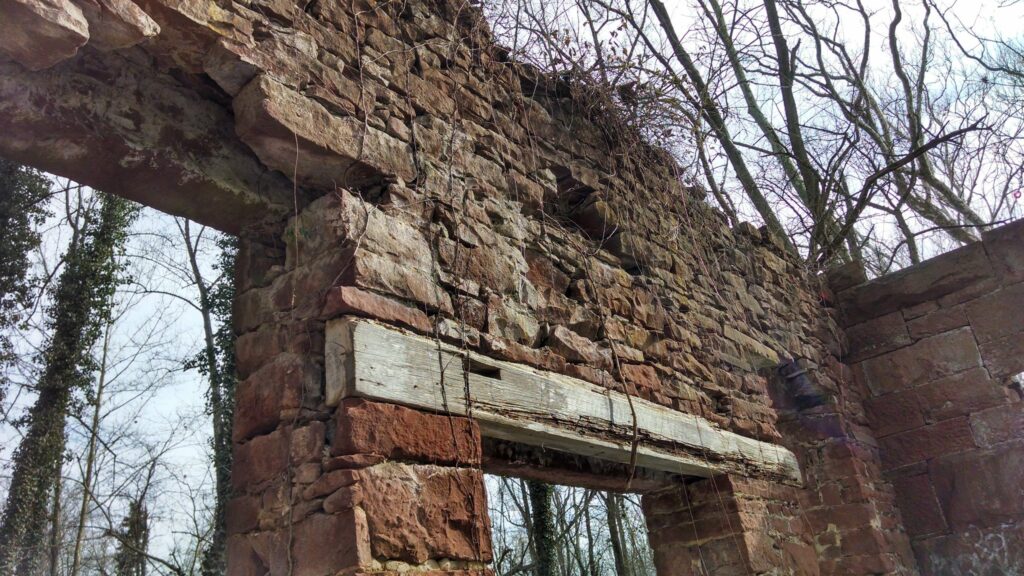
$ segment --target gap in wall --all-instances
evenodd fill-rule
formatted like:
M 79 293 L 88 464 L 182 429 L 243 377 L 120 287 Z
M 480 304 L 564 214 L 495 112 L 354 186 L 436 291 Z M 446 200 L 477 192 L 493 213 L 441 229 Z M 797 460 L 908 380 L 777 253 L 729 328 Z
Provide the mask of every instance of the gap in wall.
M 512 477 L 487 474 L 485 478 L 488 500 L 488 512 L 491 522 L 494 559 L 491 567 L 496 576 L 531 576 L 538 574 L 531 533 L 535 533 L 530 491 L 531 482 L 549 488 L 551 517 L 554 530 L 555 564 L 551 573 L 560 576 L 656 576 L 639 494 L 612 492 L 579 487 L 549 484 Z

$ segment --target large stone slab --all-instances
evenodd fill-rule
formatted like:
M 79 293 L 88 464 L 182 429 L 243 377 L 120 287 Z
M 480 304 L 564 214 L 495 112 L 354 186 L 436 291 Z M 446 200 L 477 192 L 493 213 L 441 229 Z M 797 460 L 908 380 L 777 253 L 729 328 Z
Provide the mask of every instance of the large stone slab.
M 340 116 L 333 114 L 316 101 L 288 88 L 265 75 L 261 75 L 251 81 L 235 98 L 233 103 L 238 136 L 252 148 L 263 163 L 296 179 L 301 184 L 327 191 L 356 186 L 388 177 L 397 177 L 410 182 L 415 175 L 411 150 L 408 145 L 352 116 Z
M 929 472 L 945 517 L 954 530 L 963 530 L 975 526 L 994 526 L 1019 520 L 1024 513 L 1024 440 L 992 450 L 974 452 L 935 460 L 929 467 Z
M 909 535 L 914 536 L 921 536 L 946 532 L 948 528 L 933 487 L 927 474 L 923 473 L 893 479 L 892 483 L 900 503 L 900 511 Z
M 941 255 L 917 265 L 852 288 L 839 295 L 841 308 L 844 312 L 846 325 L 851 325 L 961 291 L 984 282 L 994 280 L 995 276 L 987 256 L 983 242 L 978 242 Z
M 294 199 L 292 187 L 278 174 L 268 172 L 234 134 L 232 118 L 226 109 L 168 75 L 154 72 L 150 58 L 137 48 L 113 52 L 88 51 L 73 60 L 41 72 L 29 73 L 15 63 L 0 63 L 0 124 L 3 128 L 0 151 L 3 156 L 176 215 L 184 216 L 233 234 L 248 225 L 279 219 L 293 209 L 294 202 L 306 203 L 302 192 Z
M 866 360 L 858 365 L 867 384 L 874 395 L 883 395 L 981 366 L 981 356 L 970 328 L 961 328 L 956 330 L 921 340 L 912 345 Z
M 960 453 L 976 448 L 968 419 L 958 418 L 886 437 L 879 441 L 883 469 L 893 469 L 919 462 L 924 462 L 943 455 Z
M 983 360 L 986 367 L 994 378 L 1003 378 L 1012 377 L 1024 374 L 1024 337 L 1020 334 L 1013 334 L 984 344 L 980 347 Z
M 335 431 L 331 445 L 331 453 L 335 455 L 367 454 L 382 456 L 392 460 L 403 460 L 434 464 L 465 465 L 479 465 L 481 458 L 481 444 L 479 428 L 475 421 L 459 416 L 428 413 L 393 404 L 373 402 L 355 398 L 342 400 L 335 413 Z
M 914 543 L 914 549 L 922 573 L 939 576 L 984 575 L 1000 576 L 1024 574 L 1024 547 L 1012 544 L 1024 541 L 1024 523 L 1015 523 L 1010 525 L 988 528 L 972 528 L 962 532 L 932 538 Z
M 486 562 L 491 561 L 490 528 L 482 473 L 478 470 L 392 463 L 385 463 L 357 471 L 357 485 L 362 495 L 362 507 L 365 511 L 372 555 L 380 560 L 399 560 L 419 565 L 430 558 Z
M 850 327 L 846 329 L 850 352 L 845 360 L 851 363 L 882 354 L 906 346 L 912 342 L 907 325 L 901 312 L 897 311 Z
M 1018 284 L 992 293 L 966 304 L 966 311 L 978 342 L 983 344 L 1012 335 L 1017 335 L 1024 341 L 1024 284 Z
M 983 241 L 994 268 L 1004 283 L 1024 282 L 1024 218 L 995 229 L 983 233 Z
M 85 18 L 89 21 L 90 36 L 89 45 L 102 50 L 117 50 L 134 46 L 147 39 L 156 36 L 160 30 L 159 25 L 131 0 L 80 0 Z
M 75 55 L 80 47 L 89 40 L 89 25 L 81 8 L 68 0 L 0 0 L 0 52 L 30 70 L 39 70 L 48 68 Z

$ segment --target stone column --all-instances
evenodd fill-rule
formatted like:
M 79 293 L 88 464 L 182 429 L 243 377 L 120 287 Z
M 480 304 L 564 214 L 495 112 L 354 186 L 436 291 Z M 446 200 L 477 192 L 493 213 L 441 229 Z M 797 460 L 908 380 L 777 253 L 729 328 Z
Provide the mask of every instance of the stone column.
M 719 476 L 712 478 L 699 480 L 668 491 L 643 496 L 642 503 L 658 576 L 737 576 L 766 573 L 807 576 L 819 574 L 818 562 L 806 527 L 799 515 L 795 489 L 766 482 L 729 476 Z
M 323 397 L 324 324 L 320 315 L 326 287 L 337 274 L 318 273 L 315 264 L 285 266 L 284 251 L 245 241 L 239 259 L 236 319 L 239 382 L 234 428 L 233 496 L 227 513 L 229 576 L 332 576 L 343 574 L 400 572 L 411 569 L 450 572 L 484 572 L 491 557 L 489 524 L 482 471 L 480 434 L 475 422 L 463 417 L 426 413 L 398 406 L 351 398 L 329 407 Z
M 229 513 L 229 573 L 233 576 L 268 573 L 313 576 L 382 571 L 399 572 L 413 568 L 448 571 L 483 571 L 491 558 L 489 524 L 480 458 L 480 437 L 476 424 L 466 418 L 429 414 L 394 405 L 350 399 L 343 401 L 329 421 L 296 426 L 286 425 L 267 435 L 258 436 L 238 446 L 233 477 L 236 494 Z

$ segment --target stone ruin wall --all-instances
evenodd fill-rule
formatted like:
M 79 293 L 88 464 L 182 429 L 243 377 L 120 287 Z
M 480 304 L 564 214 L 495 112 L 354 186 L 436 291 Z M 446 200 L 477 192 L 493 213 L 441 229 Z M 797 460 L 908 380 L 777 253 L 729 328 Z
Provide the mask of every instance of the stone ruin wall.
M 747 436 L 784 444 L 798 456 L 805 482 L 801 489 L 762 479 L 725 476 L 668 486 L 640 483 L 659 574 L 846 574 L 917 573 L 890 481 L 861 401 L 874 391 L 845 367 L 846 342 L 834 319 L 835 295 L 753 226 L 732 228 L 684 182 L 686 174 L 594 104 L 601 101 L 512 62 L 493 44 L 476 8 L 451 2 L 273 1 L 104 1 L 46 31 L 50 50 L 18 51 L 1 37 L 0 88 L 4 154 L 242 235 L 236 315 L 240 382 L 235 427 L 234 499 L 228 511 L 230 573 L 308 575 L 409 570 L 482 571 L 491 554 L 482 475 L 484 468 L 605 488 L 625 486 L 626 470 L 552 455 L 511 455 L 482 440 L 473 420 L 350 398 L 333 407 L 323 401 L 324 323 L 342 315 L 363 316 L 508 360 L 581 378 L 696 415 Z M 800 358 L 818 400 L 807 406 L 772 368 L 788 357 Z M 59 63 L 32 60 L 38 54 L 60 54 Z M 18 23 L 26 31 L 39 23 L 31 14 Z M 64 11 L 80 4 L 47 0 Z
M 324 421 L 333 460 L 308 462 L 310 487 L 319 485 L 340 457 L 364 466 L 380 455 L 418 463 L 469 465 L 504 470 L 493 454 L 451 453 L 443 419 L 360 401 L 346 401 L 332 413 L 317 397 L 324 320 L 344 314 L 367 316 L 495 356 L 618 389 L 709 420 L 745 435 L 788 444 L 801 458 L 809 488 L 798 491 L 758 479 L 722 478 L 646 499 L 660 574 L 698 573 L 702 562 L 713 572 L 867 573 L 910 570 L 909 550 L 887 485 L 881 482 L 868 431 L 857 414 L 831 401 L 809 413 L 774 409 L 766 376 L 783 357 L 801 357 L 824 397 L 835 399 L 847 375 L 839 361 L 838 329 L 820 310 L 821 293 L 799 265 L 750 225 L 730 230 L 660 154 L 607 131 L 564 85 L 546 83 L 527 68 L 504 61 L 471 10 L 457 12 L 457 6 L 416 4 L 358 7 L 358 18 L 338 4 L 314 3 L 304 12 L 287 12 L 291 45 L 301 44 L 315 59 L 285 51 L 286 37 L 270 34 L 243 46 L 221 42 L 206 69 L 232 96 L 237 132 L 264 164 L 296 179 L 318 197 L 291 219 L 276 248 L 253 244 L 247 288 L 239 297 L 240 418 L 236 427 L 241 477 L 248 478 L 246 453 L 261 451 L 264 440 L 291 428 L 299 403 L 309 408 L 298 419 L 315 429 Z M 465 525 L 442 524 L 429 512 L 399 524 L 364 494 L 370 556 L 381 566 L 392 560 L 418 565 L 446 558 L 470 563 L 490 557 L 484 528 L 471 526 L 485 516 L 478 472 L 451 496 Z M 412 437 L 339 441 L 376 422 L 368 412 L 396 410 L 409 418 Z M 371 478 L 355 485 L 392 485 L 396 476 L 438 477 L 418 464 L 399 472 L 373 465 L 358 472 Z M 542 466 L 521 466 L 516 472 L 550 479 L 567 477 L 558 458 L 549 456 Z M 238 528 L 266 565 L 258 534 L 280 533 L 280 522 Z M 325 489 L 303 488 L 312 519 Z M 584 472 L 575 477 L 580 484 L 608 486 L 606 478 Z M 466 446 L 476 444 L 473 422 L 461 419 Z M 442 533 L 405 548 L 393 542 Z M 281 373 L 306 374 L 282 388 Z M 681 497 L 694 508 L 696 520 L 680 504 Z
M 868 420 L 878 439 L 883 471 L 895 486 L 898 503 L 923 574 L 1024 574 L 1024 412 L 1024 273 L 1024 221 L 986 233 L 983 240 L 901 272 L 839 292 L 851 348 L 849 362 L 868 393 L 865 407 Z

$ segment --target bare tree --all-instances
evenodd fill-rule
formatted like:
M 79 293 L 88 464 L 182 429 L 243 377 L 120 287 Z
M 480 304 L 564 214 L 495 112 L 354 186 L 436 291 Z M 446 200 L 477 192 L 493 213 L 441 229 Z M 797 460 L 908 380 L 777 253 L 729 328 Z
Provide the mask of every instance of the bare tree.
M 620 117 L 630 130 L 616 130 L 667 146 L 682 166 L 694 166 L 682 176 L 708 190 L 731 222 L 751 214 L 816 265 L 852 257 L 865 259 L 874 272 L 921 260 L 927 253 L 951 247 L 937 232 L 955 244 L 973 241 L 986 227 L 1021 215 L 1020 107 L 983 86 L 994 71 L 1011 76 L 1013 67 L 979 56 L 967 66 L 957 53 L 966 36 L 932 0 L 890 0 L 888 7 L 866 7 L 862 1 L 839 3 L 822 0 L 691 0 L 676 14 L 661 0 L 515 0 L 489 8 L 497 35 L 516 55 L 569 82 L 575 105 Z M 1003 48 L 1011 61 L 1020 53 Z
M 26 421 L 27 431 L 15 455 L 14 471 L 0 530 L 0 569 L 6 573 L 33 574 L 40 558 L 39 547 L 44 540 L 47 503 L 58 478 L 65 445 L 64 428 L 74 393 L 87 387 L 93 364 L 90 349 L 110 308 L 112 295 L 119 276 L 118 254 L 122 247 L 134 209 L 127 201 L 111 196 L 101 196 L 96 211 L 87 214 L 69 249 L 66 265 L 58 283 L 49 316 L 52 335 L 45 352 L 45 368 L 37 385 L 38 395 Z

